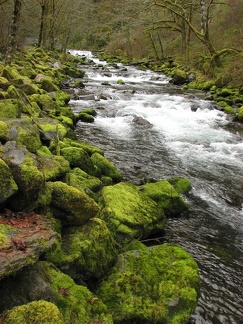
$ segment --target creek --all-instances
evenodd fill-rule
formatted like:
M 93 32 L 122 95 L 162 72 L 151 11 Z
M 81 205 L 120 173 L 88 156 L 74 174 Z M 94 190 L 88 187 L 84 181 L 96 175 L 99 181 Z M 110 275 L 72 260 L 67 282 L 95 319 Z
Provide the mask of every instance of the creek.
M 70 105 L 75 113 L 90 107 L 94 108 L 98 113 L 93 124 L 89 124 L 78 122 L 76 132 L 79 139 L 102 148 L 107 158 L 114 163 L 127 181 L 140 184 L 149 179 L 161 180 L 177 176 L 189 178 L 193 187 L 190 193 L 184 197 L 189 206 L 189 213 L 179 218 L 169 219 L 166 226 L 163 241 L 179 244 L 187 250 L 198 263 L 201 282 L 201 291 L 197 307 L 191 319 L 191 323 L 202 324 L 212 323 L 243 324 L 243 212 L 242 208 L 243 198 L 243 127 L 233 121 L 223 112 L 215 108 L 215 103 L 205 99 L 205 94 L 194 90 L 185 90 L 172 84 L 167 76 L 147 70 L 143 71 L 133 66 L 124 66 L 120 64 L 112 66 L 100 61 L 87 51 L 70 51 L 75 55 L 85 55 L 94 61 L 94 65 L 85 65 L 81 67 L 86 73 L 84 80 L 85 87 L 78 100 L 71 100 Z M 126 84 L 117 84 L 120 78 Z

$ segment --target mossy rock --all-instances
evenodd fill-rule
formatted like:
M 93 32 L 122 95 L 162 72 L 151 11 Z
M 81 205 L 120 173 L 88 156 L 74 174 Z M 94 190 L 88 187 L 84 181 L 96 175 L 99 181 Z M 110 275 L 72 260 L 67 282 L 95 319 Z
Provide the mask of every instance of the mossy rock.
M 85 72 L 79 69 L 66 66 L 65 68 L 64 66 L 64 70 L 67 75 L 73 78 L 83 78 L 85 74 Z
M 1 249 L 5 248 L 6 247 L 9 240 L 9 234 L 13 233 L 15 230 L 15 228 L 11 226 L 3 224 L 0 224 L 0 245 Z
M 124 253 L 120 255 L 117 263 L 110 274 L 100 286 L 97 293 L 112 312 L 115 323 L 145 323 L 150 324 L 159 323 L 188 324 L 191 315 L 194 311 L 196 307 L 198 294 L 199 282 L 198 268 L 196 263 L 188 253 L 182 248 L 176 245 L 164 244 L 159 246 L 154 246 L 145 250 L 137 250 Z
M 51 208 L 54 216 L 59 219 L 60 219 L 65 223 L 69 225 L 76 225 L 74 226 L 82 225 L 87 222 L 90 218 L 95 217 L 99 211 L 99 207 L 95 201 L 83 192 L 60 181 L 54 182 L 48 182 L 47 187 L 51 190 L 52 194 Z
M 123 79 L 118 79 L 117 82 L 117 84 L 124 85 L 125 83 Z
M 165 218 L 163 210 L 151 199 L 147 196 L 136 186 L 132 184 L 124 182 L 122 182 L 115 185 L 104 187 L 101 192 L 100 204 L 102 208 L 99 217 L 106 221 L 108 227 L 115 236 L 118 242 L 122 244 L 125 244 L 135 238 L 143 237 L 147 237 L 155 233 L 163 230 L 165 223 Z
M 70 100 L 70 95 L 64 91 L 63 91 L 59 89 L 59 90 L 54 92 L 53 95 L 51 95 L 56 101 L 58 105 L 58 106 L 63 107 L 65 107 L 68 103 Z
M 32 83 L 28 83 L 24 84 L 18 87 L 28 96 L 29 95 L 38 94 L 40 91 L 38 87 Z
M 221 101 L 223 100 L 217 102 L 217 104 L 221 107 L 223 108 L 224 112 L 228 113 L 229 114 L 235 114 L 235 112 L 234 108 L 229 105 L 226 101 Z
M 175 85 L 180 85 L 184 84 L 188 82 L 188 76 L 186 72 L 180 69 L 176 69 L 173 74 L 172 81 Z
M 22 119 L 14 119 L 6 120 L 6 125 L 7 123 L 9 136 L 8 140 L 13 141 L 15 141 L 20 144 L 24 145 L 27 149 L 29 151 L 35 153 L 42 145 L 40 138 L 40 133 L 38 127 L 29 119 L 24 118 Z
M 5 161 L 11 171 L 13 177 L 18 187 L 17 193 L 9 198 L 8 201 L 11 207 L 15 210 L 20 210 L 24 208 L 29 204 L 34 202 L 38 197 L 39 190 L 41 189 L 44 184 L 44 177 L 43 173 L 39 169 L 39 162 L 36 156 L 28 151 L 25 146 L 24 146 L 15 142 L 9 141 L 4 145 L 2 147 L 0 153 L 1 158 Z
M 9 80 L 4 77 L 0 76 L 0 88 L 4 90 L 7 90 L 10 85 Z
M 103 184 L 101 180 L 96 177 L 92 176 L 79 168 L 74 168 L 66 175 L 65 182 L 69 185 L 74 187 L 81 191 L 85 191 L 87 194 L 87 191 L 91 190 L 93 192 L 97 192 L 102 188 Z
M 58 91 L 58 87 L 54 84 L 50 78 L 42 78 L 40 82 L 41 86 L 41 88 L 48 92 Z
M 155 201 L 165 212 L 166 216 L 172 216 L 177 215 L 187 210 L 188 208 L 187 204 L 182 199 L 179 194 L 170 183 L 166 180 L 162 180 L 154 183 L 148 183 L 140 187 L 144 194 Z
M 60 142 L 60 146 L 63 147 L 76 147 L 83 148 L 90 156 L 94 153 L 99 153 L 100 155 L 104 155 L 104 154 L 103 150 L 98 147 L 94 146 L 84 142 L 76 140 L 68 139 L 70 138 L 64 138 L 63 143 L 62 145 Z
M 21 113 L 22 109 L 22 104 L 19 100 L 15 99 L 5 99 L 0 101 L 0 118 L 20 118 Z
M 59 122 L 51 118 L 34 118 L 33 121 L 37 126 L 39 129 L 41 133 L 41 137 L 43 141 L 49 143 L 53 141 L 52 145 L 52 149 L 56 151 L 56 146 L 58 146 L 58 142 L 64 139 L 67 134 L 68 130 L 66 126 L 65 126 Z
M 47 259 L 62 268 L 66 268 L 70 269 L 65 272 L 70 275 L 75 274 L 75 280 L 87 280 L 91 278 L 100 278 L 106 274 L 115 263 L 118 253 L 115 240 L 105 224 L 105 222 L 97 218 L 92 218 L 84 225 L 80 227 L 68 227 L 62 236 L 62 242 L 57 248 L 57 249 L 47 254 Z
M 21 77 L 21 76 L 17 70 L 18 69 L 9 66 L 5 66 L 2 71 L 1 76 L 8 80 L 8 81 L 12 81 L 13 79 L 17 79 Z
M 36 102 L 42 111 L 49 112 L 57 109 L 58 107 L 56 101 L 51 98 L 48 94 L 34 94 L 30 96 L 29 97 L 30 102 Z
M 84 112 L 80 112 L 78 115 L 77 120 L 79 120 L 83 122 L 89 123 L 93 123 L 94 122 L 94 118 L 93 116 L 89 114 Z
M 18 189 L 18 187 L 14 180 L 13 176 L 9 168 L 5 162 L 1 159 L 0 160 L 0 203 L 1 203 L 7 200 L 8 198 L 16 193 Z
M 6 121 L 5 118 L 4 120 L 0 120 L 0 141 L 1 143 L 5 143 L 9 138 L 9 130 L 8 126 L 5 121 Z
M 123 176 L 121 174 L 114 165 L 114 164 L 107 159 L 102 155 L 97 152 L 93 154 L 92 153 L 91 159 L 94 165 L 96 165 L 100 170 L 102 174 L 102 175 L 107 176 L 113 179 L 114 182 L 118 182 L 122 180 Z
M 65 157 L 52 155 L 48 149 L 46 149 L 43 152 L 43 148 L 37 152 L 40 157 L 39 159 L 40 163 L 40 165 L 39 169 L 43 174 L 45 178 L 45 181 L 54 181 L 64 176 L 70 171 L 70 167 L 69 162 L 64 158 Z
M 184 194 L 189 192 L 190 191 L 192 187 L 190 181 L 188 179 L 180 177 L 173 177 L 175 178 L 170 178 L 168 181 L 174 188 L 179 194 Z
M 49 279 L 46 279 L 50 282 L 51 288 L 55 291 L 56 295 L 54 302 L 57 306 L 63 315 L 64 321 L 66 323 L 80 324 L 81 323 L 87 324 L 94 323 L 101 323 L 112 324 L 113 322 L 111 314 L 108 310 L 105 304 L 95 295 L 89 291 L 86 287 L 77 285 L 74 282 L 69 276 L 64 274 L 55 267 L 46 262 L 42 262 L 41 266 L 43 270 L 43 275 Z
M 60 149 L 60 153 L 66 160 L 70 162 L 71 167 L 78 167 L 86 172 L 91 175 L 95 175 L 96 170 L 92 161 L 88 154 L 83 148 L 75 147 L 68 147 Z
M 63 317 L 57 306 L 50 302 L 42 300 L 34 301 L 24 305 L 15 307 L 9 311 L 8 311 L 6 316 L 3 321 L 3 324 L 27 324 L 31 323 L 40 324 L 65 324 Z
M 237 119 L 241 122 L 243 122 L 243 106 L 241 106 L 237 111 Z
M 52 114 L 49 114 L 50 117 L 52 117 L 62 123 L 63 125 L 67 126 L 67 127 L 72 129 L 74 128 L 74 124 L 72 119 L 68 117 L 64 116 L 58 114 L 58 116 L 53 115 L 53 117 Z

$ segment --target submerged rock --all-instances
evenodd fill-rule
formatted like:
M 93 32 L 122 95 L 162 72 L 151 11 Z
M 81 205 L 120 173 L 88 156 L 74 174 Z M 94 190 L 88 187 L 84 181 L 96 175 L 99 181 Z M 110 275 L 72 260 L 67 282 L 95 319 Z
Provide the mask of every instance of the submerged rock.
M 184 324 L 188 323 L 191 315 L 195 309 L 197 302 L 197 292 L 199 285 L 199 281 L 198 268 L 196 263 L 188 253 L 181 247 L 168 244 L 164 244 L 159 246 L 126 252 L 120 255 L 118 261 L 104 282 L 102 282 L 97 292 L 107 306 L 109 310 L 113 312 L 114 323 L 144 323 L 148 324 L 161 323 L 167 323 Z

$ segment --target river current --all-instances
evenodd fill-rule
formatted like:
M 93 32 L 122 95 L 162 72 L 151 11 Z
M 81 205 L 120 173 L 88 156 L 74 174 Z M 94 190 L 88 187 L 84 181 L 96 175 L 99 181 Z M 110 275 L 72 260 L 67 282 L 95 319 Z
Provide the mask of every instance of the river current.
M 78 138 L 103 149 L 106 157 L 112 161 L 128 181 L 138 184 L 149 179 L 161 180 L 176 176 L 186 177 L 191 181 L 192 189 L 188 196 L 183 197 L 189 205 L 189 214 L 179 218 L 168 220 L 163 240 L 183 246 L 198 262 L 201 281 L 201 290 L 197 308 L 191 319 L 191 323 L 202 324 L 212 323 L 237 324 L 243 323 L 243 208 L 243 127 L 231 121 L 225 113 L 215 108 L 215 103 L 205 99 L 205 94 L 195 91 L 187 91 L 170 83 L 167 76 L 147 70 L 142 71 L 133 66 L 125 66 L 119 64 L 112 66 L 100 61 L 87 51 L 70 51 L 74 55 L 83 55 L 93 60 L 94 64 L 80 67 L 86 72 L 84 79 L 85 88 L 79 95 L 80 100 L 71 100 L 70 105 L 76 114 L 86 108 L 93 108 L 98 112 L 93 124 L 79 122 L 76 128 Z M 118 84 L 117 80 L 123 80 L 125 84 Z

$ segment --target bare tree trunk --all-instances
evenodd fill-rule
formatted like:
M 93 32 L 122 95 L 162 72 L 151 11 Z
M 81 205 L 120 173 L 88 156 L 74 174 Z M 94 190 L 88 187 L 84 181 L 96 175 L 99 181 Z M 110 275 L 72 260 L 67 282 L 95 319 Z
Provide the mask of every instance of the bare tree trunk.
M 8 65 L 10 65 L 12 60 L 13 53 L 14 53 L 17 47 L 17 38 L 18 26 L 21 10 L 22 0 L 14 0 L 14 6 L 13 10 L 12 21 L 10 31 L 9 45 L 7 51 L 5 64 Z
M 39 33 L 38 42 L 37 46 L 40 47 L 41 47 L 43 43 L 44 29 L 44 22 L 46 17 L 47 7 L 46 0 L 42 0 L 40 4 L 41 6 L 41 15 L 40 28 Z

